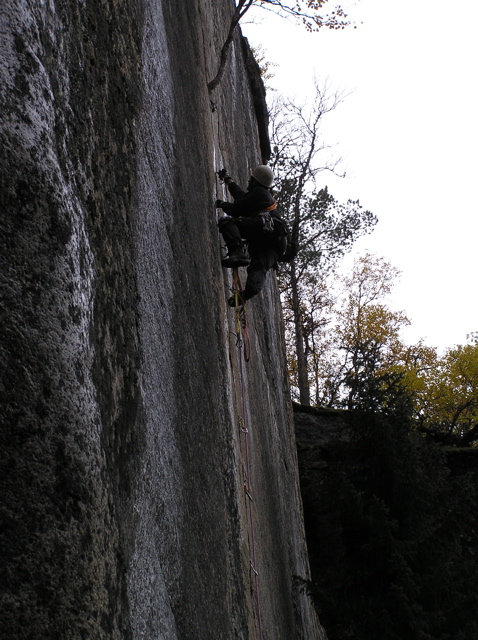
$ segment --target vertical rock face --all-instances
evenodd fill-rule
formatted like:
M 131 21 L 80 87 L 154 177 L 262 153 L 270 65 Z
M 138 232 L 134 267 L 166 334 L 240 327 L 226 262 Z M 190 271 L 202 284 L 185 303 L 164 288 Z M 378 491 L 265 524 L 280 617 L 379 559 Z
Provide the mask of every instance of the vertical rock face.
M 291 410 L 288 397 L 279 302 L 272 274 L 263 295 L 248 306 L 252 359 L 246 366 L 236 345 L 233 312 L 225 305 L 231 274 L 220 267 L 221 248 L 212 201 L 225 195 L 213 172 L 224 165 L 243 184 L 262 153 L 240 34 L 236 34 L 226 78 L 211 98 L 205 88 L 214 73 L 233 4 L 217 0 L 157 0 L 101 2 L 4 0 L 0 9 L 1 217 L 1 393 L 2 637 L 21 639 L 257 639 L 311 639 L 324 637 L 303 586 L 308 577 Z

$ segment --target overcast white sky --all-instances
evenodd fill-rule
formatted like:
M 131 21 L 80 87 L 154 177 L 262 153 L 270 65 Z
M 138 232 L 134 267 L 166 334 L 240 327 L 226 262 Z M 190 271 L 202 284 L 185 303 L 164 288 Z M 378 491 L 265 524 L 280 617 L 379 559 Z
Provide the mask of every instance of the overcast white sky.
M 313 76 L 322 82 L 329 78 L 331 88 L 353 93 L 324 122 L 324 135 L 329 142 L 337 144 L 337 154 L 344 158 L 348 177 L 341 180 L 328 174 L 323 176 L 323 183 L 338 200 L 356 199 L 378 216 L 379 222 L 373 234 L 357 242 L 355 252 L 362 254 L 367 249 L 390 260 L 403 273 L 390 307 L 405 310 L 413 324 L 403 335 L 410 344 L 423 337 L 426 344 L 442 349 L 466 342 L 466 334 L 478 330 L 477 262 L 478 208 L 476 191 L 478 170 L 478 71 L 478 3 L 473 0 L 426 0 L 394 2 L 382 0 L 359 0 L 352 5 L 348 0 L 341 5 L 357 23 L 357 29 L 309 34 L 302 28 L 258 9 L 254 15 L 259 23 L 241 25 L 252 46 L 263 45 L 267 60 L 280 65 L 272 69 L 276 76 L 268 83 L 280 93 L 303 101 L 313 94 Z M 329 11 L 337 4 L 331 0 Z

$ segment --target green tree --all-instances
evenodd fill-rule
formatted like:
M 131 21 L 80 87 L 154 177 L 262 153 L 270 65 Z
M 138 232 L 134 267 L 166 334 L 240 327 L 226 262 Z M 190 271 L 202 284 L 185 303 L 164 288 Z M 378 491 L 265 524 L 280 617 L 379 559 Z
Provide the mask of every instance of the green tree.
M 438 447 L 434 441 L 467 444 L 478 441 L 477 399 L 478 379 L 478 344 L 450 348 L 441 359 L 434 350 L 420 343 L 407 347 L 400 337 L 400 329 L 409 322 L 404 312 L 393 312 L 385 305 L 399 272 L 382 258 L 368 254 L 356 260 L 351 274 L 344 278 L 345 291 L 336 312 L 337 324 L 333 333 L 328 326 L 322 365 L 326 370 L 316 378 L 333 384 L 332 404 L 352 409 L 340 414 L 340 436 L 299 447 L 302 495 L 313 582 L 311 587 L 320 608 L 320 615 L 330 640 L 360 639 L 375 640 L 474 640 L 478 635 L 476 582 L 478 578 L 478 555 L 475 542 L 478 520 L 476 516 L 477 494 L 476 478 L 465 473 L 457 463 L 458 472 L 450 473 L 449 448 Z M 423 438 L 419 428 L 435 437 Z
M 336 296 L 329 296 L 328 320 L 325 331 L 319 329 L 314 339 L 315 353 L 311 353 L 309 360 L 314 363 L 314 379 L 316 404 L 331 407 L 357 408 L 362 405 L 362 398 L 367 398 L 367 404 L 372 400 L 371 387 L 375 387 L 376 403 L 383 403 L 387 386 L 398 384 L 407 369 L 405 361 L 411 361 L 413 353 L 419 361 L 425 351 L 421 344 L 407 348 L 400 339 L 400 330 L 410 322 L 404 313 L 390 310 L 384 302 L 390 293 L 399 272 L 387 261 L 367 253 L 355 260 L 351 274 L 340 277 L 333 273 L 334 284 L 329 284 L 329 292 L 335 288 Z
M 403 388 L 414 397 L 415 415 L 424 417 L 423 404 L 427 396 L 427 381 L 438 365 L 436 349 L 424 345 L 422 341 L 412 345 L 405 344 L 401 336 L 401 330 L 411 323 L 403 311 L 393 311 L 387 305 L 387 299 L 400 272 L 384 259 L 368 253 L 356 259 L 350 274 L 339 277 L 333 272 L 323 287 L 322 298 L 328 302 L 328 307 L 323 309 L 327 314 L 320 316 L 313 304 L 302 311 L 304 315 L 312 316 L 315 312 L 315 324 L 309 319 L 305 326 L 306 342 L 312 345 L 308 353 L 309 373 L 316 405 L 340 408 L 365 408 L 364 400 L 367 408 L 385 407 L 387 395 L 393 395 L 398 388 Z M 314 335 L 311 339 L 306 333 L 314 331 Z M 309 300 L 313 300 L 313 296 L 309 294 Z
M 433 364 L 421 376 L 422 385 L 417 389 L 416 398 L 416 414 L 421 429 L 443 443 L 455 445 L 475 445 L 478 441 L 478 343 L 464 345 L 460 345 L 448 350 L 441 358 L 437 358 Z
M 404 311 L 392 311 L 385 303 L 400 272 L 387 261 L 368 253 L 355 260 L 351 274 L 342 278 L 343 293 L 334 300 L 325 286 L 321 296 L 329 301 L 329 322 L 311 322 L 314 306 L 303 305 L 302 316 L 309 319 L 304 324 L 306 343 L 312 340 L 315 359 L 309 356 L 309 363 L 313 361 L 313 382 L 315 389 L 316 404 L 351 409 L 386 410 L 388 397 L 393 397 L 399 389 L 413 400 L 413 414 L 416 427 L 439 442 L 450 445 L 473 446 L 478 442 L 478 343 L 474 342 L 449 349 L 439 358 L 435 348 L 428 347 L 421 341 L 414 345 L 406 345 L 401 337 L 401 330 L 410 323 Z M 314 338 L 310 339 L 309 332 L 315 332 Z M 330 322 L 330 315 L 336 319 Z
M 476 526 L 476 482 L 465 476 L 455 478 L 450 475 L 445 458 L 436 445 L 420 437 L 411 418 L 411 402 L 400 392 L 389 404 L 388 411 L 349 412 L 347 416 L 349 425 L 348 437 L 330 440 L 312 449 L 299 450 L 303 501 L 314 592 L 319 606 L 321 621 L 330 640 L 359 639 L 376 640 L 427 640 L 448 639 L 475 640 L 478 633 L 476 614 L 478 599 L 474 586 L 478 577 L 477 553 L 468 540 L 473 539 Z
M 343 374 L 342 385 L 348 389 L 342 402 L 349 409 L 359 407 L 364 397 L 371 401 L 370 385 L 374 385 L 377 392 L 387 384 L 392 384 L 392 380 L 398 377 L 391 375 L 392 369 L 403 349 L 400 334 L 401 329 L 411 323 L 404 313 L 391 311 L 382 301 L 390 294 L 399 271 L 385 260 L 368 253 L 356 259 L 351 275 L 343 279 L 346 293 L 343 305 L 337 314 L 337 322 L 335 334 L 336 346 L 343 355 Z M 377 398 L 377 402 L 384 403 L 380 393 Z
M 340 204 L 325 188 L 318 190 L 316 186 L 318 175 L 325 171 L 338 172 L 339 159 L 331 158 L 329 146 L 324 142 L 321 132 L 323 118 L 340 104 L 343 96 L 316 85 L 316 93 L 308 108 L 281 98 L 274 102 L 271 112 L 273 154 L 271 164 L 275 175 L 276 195 L 280 213 L 290 224 L 293 236 L 299 247 L 299 254 L 293 262 L 282 267 L 279 276 L 286 321 L 290 337 L 289 344 L 294 344 L 294 355 L 288 359 L 294 366 L 301 404 L 310 404 L 308 357 L 315 337 L 314 325 L 323 323 L 323 318 L 317 319 L 320 314 L 320 302 L 327 298 L 318 294 L 326 274 L 349 249 L 358 237 L 370 231 L 376 222 L 376 217 L 369 211 L 363 209 L 358 200 Z M 314 313 L 310 314 L 311 306 L 315 305 Z

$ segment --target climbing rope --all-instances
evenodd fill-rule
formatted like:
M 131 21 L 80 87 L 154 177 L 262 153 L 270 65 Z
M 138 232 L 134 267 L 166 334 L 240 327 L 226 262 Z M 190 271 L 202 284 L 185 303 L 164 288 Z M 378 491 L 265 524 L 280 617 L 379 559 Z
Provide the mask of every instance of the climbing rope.
M 256 599 L 257 619 L 259 634 L 259 640 L 263 640 L 261 605 L 259 583 L 259 573 L 257 569 L 256 543 L 255 539 L 252 486 L 251 477 L 252 479 L 249 451 L 249 430 L 247 426 L 247 417 L 244 363 L 249 362 L 251 353 L 246 310 L 246 305 L 242 303 L 243 290 L 238 268 L 233 268 L 233 291 L 235 300 L 236 342 L 239 353 L 239 366 L 241 393 L 242 414 L 239 418 L 239 426 L 244 439 L 245 466 L 244 490 L 248 506 L 251 556 L 250 565 L 251 576 L 253 580 Z
M 259 632 L 259 640 L 263 640 L 262 623 L 261 602 L 259 586 L 259 573 L 257 569 L 256 542 L 254 532 L 254 516 L 252 508 L 253 504 L 251 477 L 251 466 L 249 456 L 249 430 L 247 426 L 244 375 L 243 363 L 240 349 L 239 354 L 239 370 L 241 381 L 242 415 L 239 419 L 240 428 L 244 438 L 245 465 L 246 475 L 244 483 L 244 492 L 248 504 L 249 520 L 249 526 L 251 537 L 250 549 L 251 553 L 250 565 L 251 575 L 254 582 L 254 589 L 256 597 L 257 617 L 257 624 Z
M 251 350 L 246 311 L 246 306 L 243 302 L 243 289 L 239 274 L 239 270 L 235 267 L 233 274 L 232 289 L 235 301 L 236 346 L 238 347 L 242 414 L 239 418 L 239 426 L 244 438 L 245 472 L 244 485 L 245 497 L 248 503 L 248 509 L 250 536 L 250 572 L 254 587 L 256 603 L 256 613 L 258 632 L 258 640 L 264 640 L 262 625 L 262 619 L 259 580 L 259 573 L 257 569 L 256 544 L 255 540 L 253 510 L 253 502 L 251 478 L 252 478 L 249 452 L 249 430 L 247 426 L 246 396 L 245 385 L 244 364 L 250 361 Z M 217 173 L 218 167 L 218 161 L 222 165 L 222 156 L 219 145 L 219 122 L 216 105 L 211 102 L 211 112 L 213 135 L 213 160 L 215 179 L 216 198 L 219 198 L 218 179 Z M 222 199 L 226 199 L 225 186 L 222 182 Z
M 236 344 L 239 348 L 243 344 L 244 361 L 249 363 L 251 352 L 249 333 L 246 312 L 246 305 L 243 301 L 243 289 L 239 274 L 238 268 L 233 268 L 233 285 L 232 289 L 235 301 L 236 340 Z

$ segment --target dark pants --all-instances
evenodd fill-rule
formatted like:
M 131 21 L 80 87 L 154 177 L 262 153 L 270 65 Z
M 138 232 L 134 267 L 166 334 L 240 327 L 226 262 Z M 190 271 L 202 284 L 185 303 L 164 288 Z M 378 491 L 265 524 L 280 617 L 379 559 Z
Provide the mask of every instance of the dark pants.
M 264 233 L 264 226 L 260 216 L 251 217 L 225 217 L 220 219 L 218 223 L 219 228 L 230 254 L 235 249 L 243 249 L 243 240 L 247 241 L 251 262 L 247 269 L 247 279 L 244 291 L 244 296 L 246 300 L 259 293 L 263 289 L 267 271 L 277 263 L 278 255 L 271 246 L 270 236 Z

